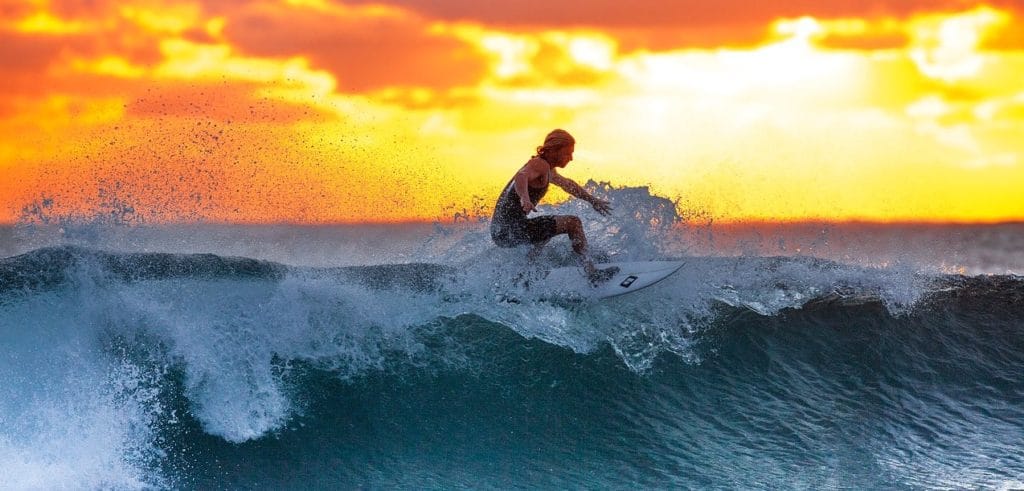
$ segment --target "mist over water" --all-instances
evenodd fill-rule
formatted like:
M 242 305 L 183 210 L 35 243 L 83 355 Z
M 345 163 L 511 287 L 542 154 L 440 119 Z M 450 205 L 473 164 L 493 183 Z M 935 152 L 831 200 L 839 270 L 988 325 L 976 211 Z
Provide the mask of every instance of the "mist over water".
M 575 202 L 541 207 L 541 212 L 581 214 L 596 256 L 606 261 L 684 260 L 681 271 L 651 289 L 608 301 L 567 297 L 516 281 L 522 271 L 574 264 L 568 240 L 555 238 L 534 263 L 524 251 L 493 248 L 485 221 L 472 217 L 454 223 L 320 227 L 200 225 L 150 226 L 133 221 L 35 220 L 0 230 L 0 331 L 0 460 L 0 489 L 76 488 L 566 488 L 706 487 L 721 488 L 1012 488 L 1024 481 L 1024 280 L 1024 225 L 960 226 L 908 225 L 717 225 L 682 216 L 677 204 L 641 189 L 589 183 L 617 209 L 608 219 Z

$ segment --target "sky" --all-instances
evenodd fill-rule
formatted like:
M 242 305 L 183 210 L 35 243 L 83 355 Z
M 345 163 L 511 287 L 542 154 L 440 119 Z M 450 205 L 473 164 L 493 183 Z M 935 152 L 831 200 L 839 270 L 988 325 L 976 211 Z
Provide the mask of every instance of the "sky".
M 457 214 L 487 215 L 502 187 L 552 128 L 565 128 L 577 138 L 575 160 L 561 173 L 577 181 L 643 187 L 677 202 L 681 214 L 720 221 L 872 221 L 989 222 L 1024 220 L 1024 6 L 1020 1 L 918 0 L 700 0 L 592 0 L 483 2 L 476 0 L 161 0 L 0 0 L 0 223 L 73 219 L 139 223 L 190 222 L 280 223 L 387 222 L 450 219 Z

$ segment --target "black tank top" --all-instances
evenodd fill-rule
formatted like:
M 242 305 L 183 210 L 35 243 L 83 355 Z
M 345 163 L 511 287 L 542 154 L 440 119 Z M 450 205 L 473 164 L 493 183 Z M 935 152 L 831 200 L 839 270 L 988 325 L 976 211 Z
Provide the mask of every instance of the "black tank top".
M 496 226 L 506 226 L 513 223 L 526 221 L 527 215 L 523 210 L 519 196 L 514 187 L 514 176 L 503 190 L 499 197 L 495 206 L 492 222 L 492 229 Z M 531 202 L 536 205 L 546 194 L 550 185 L 550 180 L 551 174 L 549 171 L 547 182 L 542 188 L 534 188 L 527 186 Z

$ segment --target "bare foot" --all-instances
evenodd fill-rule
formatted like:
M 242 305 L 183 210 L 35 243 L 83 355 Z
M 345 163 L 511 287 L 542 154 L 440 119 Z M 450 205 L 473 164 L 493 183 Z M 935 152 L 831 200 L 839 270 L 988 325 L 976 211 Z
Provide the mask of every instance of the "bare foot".
M 608 268 L 602 269 L 593 268 L 587 275 L 588 279 L 591 283 L 595 287 L 611 279 L 615 274 L 619 272 L 620 268 L 616 266 L 613 266 Z

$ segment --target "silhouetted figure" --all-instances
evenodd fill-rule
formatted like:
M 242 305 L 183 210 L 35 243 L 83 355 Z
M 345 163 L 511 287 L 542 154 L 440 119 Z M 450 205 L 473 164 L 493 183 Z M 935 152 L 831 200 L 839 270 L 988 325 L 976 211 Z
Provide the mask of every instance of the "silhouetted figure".
M 556 129 L 549 133 L 535 155 L 515 174 L 498 198 L 491 223 L 491 234 L 494 241 L 499 247 L 514 247 L 526 244 L 535 245 L 530 255 L 535 256 L 552 237 L 562 234 L 568 234 L 574 251 L 577 255 L 590 281 L 595 284 L 605 281 L 615 274 L 618 268 L 596 269 L 587 253 L 588 246 L 581 220 L 576 215 L 545 215 L 528 218 L 529 214 L 546 193 L 550 184 L 554 184 L 573 196 L 591 203 L 594 209 L 603 215 L 609 215 L 612 209 L 608 201 L 595 197 L 574 181 L 559 174 L 556 169 L 565 167 L 573 158 L 575 140 L 566 130 Z

